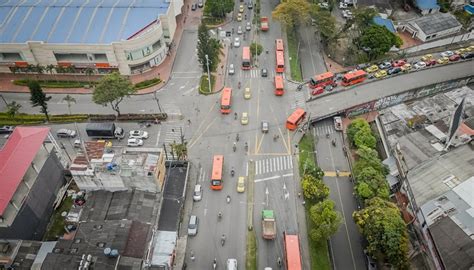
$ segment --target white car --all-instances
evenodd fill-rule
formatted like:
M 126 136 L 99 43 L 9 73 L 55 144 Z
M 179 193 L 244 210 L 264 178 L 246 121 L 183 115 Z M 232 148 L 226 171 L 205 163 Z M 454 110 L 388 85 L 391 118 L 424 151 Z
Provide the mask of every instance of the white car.
M 440 54 L 442 58 L 443 57 L 449 57 L 455 54 L 453 53 L 455 52 L 450 51 L 447 51 L 443 52 Z
M 234 64 L 231 64 L 229 65 L 228 74 L 231 75 L 235 74 Z
M 140 130 L 131 130 L 129 133 L 129 138 L 131 139 L 135 138 L 136 139 L 147 139 L 148 137 L 148 132 Z
M 63 129 L 59 129 L 56 134 L 57 134 L 57 136 L 61 138 L 61 137 L 64 138 L 74 138 L 76 136 L 76 132 L 75 130 Z
M 240 38 L 239 37 L 235 37 L 234 42 L 234 47 L 240 47 Z
M 193 196 L 193 200 L 196 201 L 201 201 L 202 197 L 202 186 L 200 184 L 196 184 L 194 189 Z
M 143 141 L 142 139 L 132 138 L 133 139 L 128 139 L 127 146 L 132 147 L 136 147 L 141 146 L 143 145 Z
M 329 9 L 329 4 L 326 2 L 322 2 L 324 3 L 319 3 L 319 7 L 323 9 Z
M 353 13 L 351 11 L 347 10 L 343 10 L 342 12 L 342 16 L 347 19 L 351 19 L 353 17 Z
M 348 5 L 346 3 L 342 2 L 340 2 L 339 7 L 341 9 L 347 9 L 348 7 Z
M 238 25 L 237 34 L 241 35 L 243 33 L 242 28 L 243 27 L 239 26 Z
M 416 63 L 416 65 L 415 63 L 413 67 L 416 69 L 421 69 L 426 67 L 426 62 L 420 61 Z
M 246 27 L 246 31 L 251 31 L 251 24 L 252 23 L 248 22 L 247 21 L 246 25 L 245 29 Z

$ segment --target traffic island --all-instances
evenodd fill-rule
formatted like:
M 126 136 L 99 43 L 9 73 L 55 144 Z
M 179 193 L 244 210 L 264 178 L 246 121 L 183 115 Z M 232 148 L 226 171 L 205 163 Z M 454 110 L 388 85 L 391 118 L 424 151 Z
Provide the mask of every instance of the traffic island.
M 214 88 L 215 82 L 215 77 L 212 73 L 211 76 L 211 88 L 209 88 L 209 82 L 207 74 L 205 74 L 201 76 L 200 82 L 199 93 L 204 95 L 208 95 L 214 93 L 210 90 Z
M 257 270 L 257 241 L 253 224 L 253 216 L 254 194 L 254 188 L 255 166 L 255 162 L 251 159 L 248 164 L 247 195 L 247 227 L 248 229 L 246 239 L 246 269 L 251 270 Z

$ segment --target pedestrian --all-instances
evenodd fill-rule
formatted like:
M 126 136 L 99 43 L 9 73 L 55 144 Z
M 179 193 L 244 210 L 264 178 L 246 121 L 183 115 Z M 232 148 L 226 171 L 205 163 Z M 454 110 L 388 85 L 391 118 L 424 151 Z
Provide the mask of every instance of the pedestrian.
M 330 64 L 329 67 L 332 68 L 332 64 Z
M 195 259 L 194 251 L 192 249 L 190 252 L 190 258 L 193 262 Z
M 305 201 L 302 201 L 302 205 L 304 206 L 305 205 Z
M 189 125 L 191 124 L 191 120 L 189 119 L 187 120 Z
M 301 196 L 301 192 L 298 192 L 298 198 L 302 197 Z

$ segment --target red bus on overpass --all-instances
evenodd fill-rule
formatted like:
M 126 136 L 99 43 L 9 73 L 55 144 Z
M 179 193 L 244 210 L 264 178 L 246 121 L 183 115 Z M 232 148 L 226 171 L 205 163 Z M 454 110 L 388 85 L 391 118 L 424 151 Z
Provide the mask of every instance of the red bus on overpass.
M 329 85 L 334 86 L 334 87 L 337 85 L 335 81 L 335 75 L 331 72 L 327 72 L 322 74 L 316 75 L 312 78 L 311 79 L 309 83 L 309 87 L 313 89 L 316 88 L 320 87 L 323 88 Z
M 363 70 L 357 70 L 355 71 L 346 73 L 343 77 L 342 80 L 342 86 L 348 86 L 363 82 L 367 77 L 367 73 Z
M 303 109 L 299 108 L 297 108 L 288 118 L 286 124 L 287 129 L 294 131 L 298 126 L 304 119 L 306 115 L 306 113 Z

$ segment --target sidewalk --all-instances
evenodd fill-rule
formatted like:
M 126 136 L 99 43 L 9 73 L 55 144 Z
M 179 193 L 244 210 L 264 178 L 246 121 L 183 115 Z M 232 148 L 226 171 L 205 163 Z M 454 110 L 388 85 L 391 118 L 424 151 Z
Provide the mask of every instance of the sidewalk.
M 173 38 L 170 53 L 161 64 L 141 74 L 128 75 L 133 84 L 158 77 L 162 80 L 162 82 L 149 88 L 138 90 L 137 95 L 152 93 L 162 88 L 167 83 L 170 78 L 176 55 L 177 49 L 179 46 L 184 28 L 188 11 L 187 4 L 186 2 L 191 2 L 185 0 L 183 7 L 184 13 L 177 16 L 177 25 L 174 37 Z M 28 87 L 14 85 L 12 80 L 19 79 L 30 78 L 39 80 L 43 79 L 54 80 L 57 78 L 61 80 L 82 81 L 96 81 L 103 76 L 97 75 L 88 76 L 82 75 L 65 75 L 55 74 L 51 75 L 47 74 L 16 74 L 0 74 L 0 92 L 9 92 L 28 93 L 29 91 Z M 93 89 L 80 88 L 43 88 L 44 92 L 48 94 L 91 94 Z

